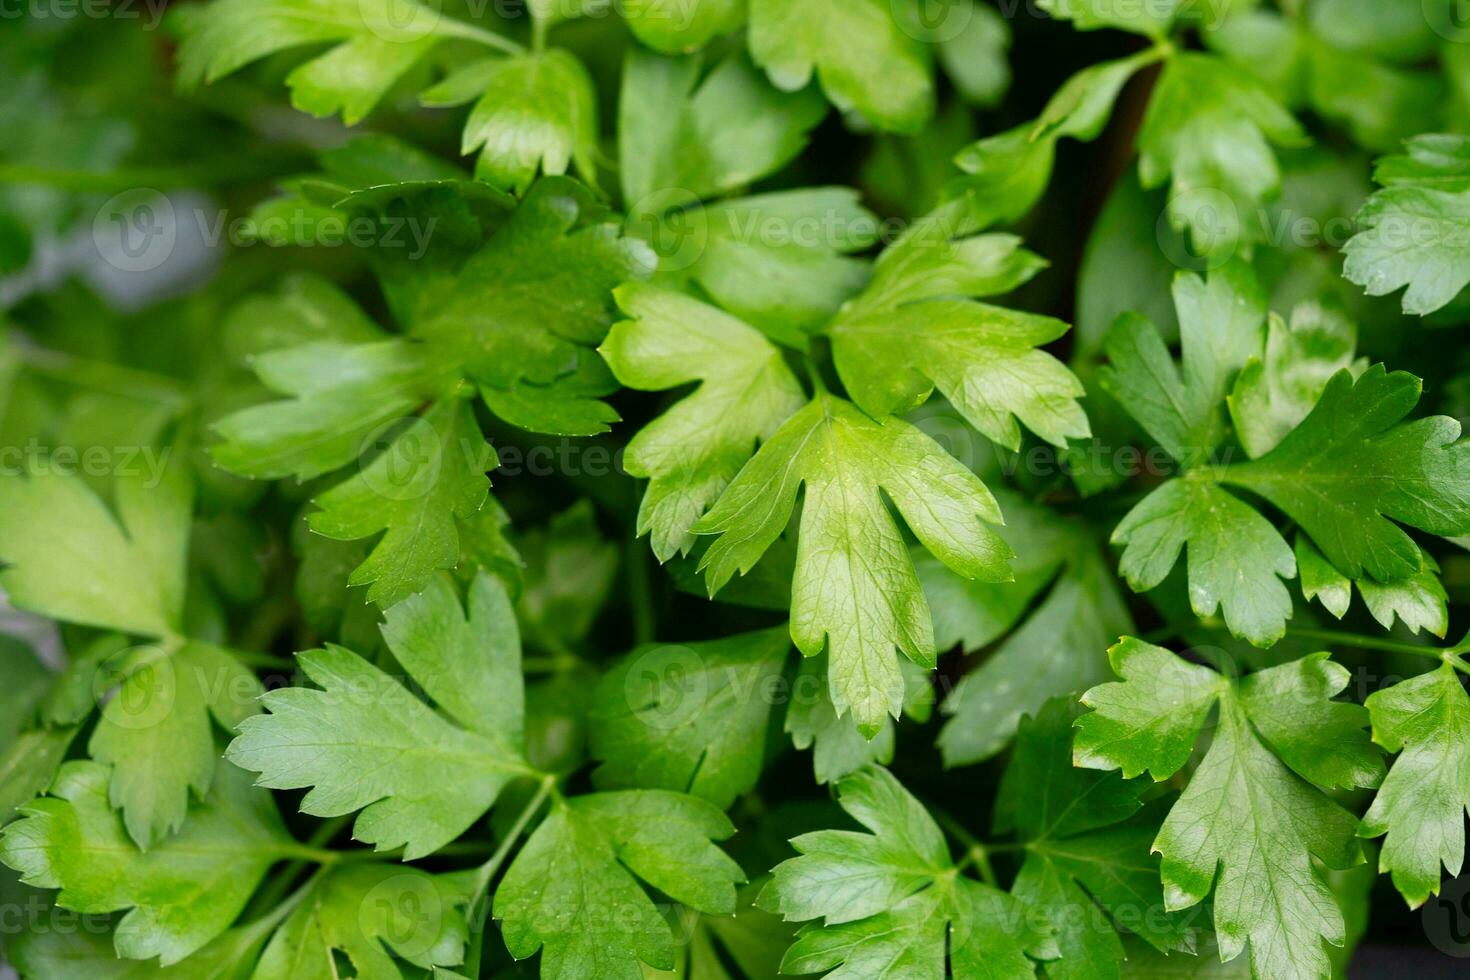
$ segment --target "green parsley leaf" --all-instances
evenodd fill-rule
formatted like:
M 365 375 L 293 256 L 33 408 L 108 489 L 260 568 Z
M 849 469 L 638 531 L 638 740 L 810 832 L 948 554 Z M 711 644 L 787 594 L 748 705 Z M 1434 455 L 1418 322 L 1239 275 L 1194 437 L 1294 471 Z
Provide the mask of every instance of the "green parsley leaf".
M 1383 771 L 1362 729 L 1366 709 L 1329 700 L 1348 683 L 1348 671 L 1318 655 L 1261 671 L 1236 684 L 1206 667 L 1188 664 L 1167 651 L 1128 637 L 1109 652 L 1122 682 L 1105 684 L 1082 697 L 1094 711 L 1078 719 L 1074 756 L 1079 766 L 1122 770 L 1126 777 L 1148 770 L 1157 781 L 1177 772 L 1189 757 L 1208 713 L 1218 703 L 1219 723 L 1205 756 L 1160 829 L 1152 849 L 1163 855 L 1162 876 L 1167 909 L 1180 910 L 1199 904 L 1214 886 L 1214 918 L 1222 959 L 1234 958 L 1250 943 L 1252 967 L 1259 975 L 1326 978 L 1331 972 L 1322 941 L 1341 946 L 1346 937 L 1342 912 L 1311 859 L 1342 869 L 1362 860 L 1353 835 L 1357 819 L 1313 786 L 1373 786 Z
M 579 58 L 564 49 L 551 49 L 506 57 L 491 57 L 465 64 L 419 96 L 423 105 L 431 107 L 450 107 L 476 101 L 464 129 L 460 153 L 467 155 L 479 152 L 475 170 L 478 179 L 520 196 L 534 181 L 538 174 L 563 175 L 573 165 L 581 178 L 595 187 L 598 126 L 596 96 L 592 79 Z
M 748 325 L 690 297 L 654 287 L 631 284 L 617 290 L 618 305 L 631 319 L 614 324 L 599 350 L 622 385 L 642 390 L 662 390 L 700 381 L 697 390 L 633 437 L 623 460 L 629 473 L 650 480 L 639 511 L 638 532 L 651 534 L 653 550 L 661 561 L 689 552 L 695 540 L 690 529 L 720 495 L 761 442 L 768 440 L 786 419 L 803 406 L 806 396 L 776 347 Z
M 652 256 L 640 242 L 620 236 L 586 189 L 564 178 L 546 178 L 536 183 L 506 224 L 460 266 L 449 295 L 437 294 L 412 329 L 415 336 L 450 352 L 489 400 L 502 393 L 544 394 L 548 397 L 518 403 L 531 410 L 506 420 L 521 427 L 561 435 L 590 435 L 605 431 L 617 414 L 596 399 L 617 387 L 590 349 L 602 341 L 612 321 L 611 289 L 652 269 Z M 548 388 L 575 378 L 578 387 L 553 394 Z M 604 381 L 589 386 L 585 372 Z
M 1220 609 L 1231 632 L 1265 648 L 1281 638 L 1293 610 L 1290 594 L 1281 580 L 1292 578 L 1297 570 L 1292 549 L 1272 524 L 1261 514 L 1215 484 L 1193 476 L 1193 470 L 1183 478 L 1171 480 L 1149 494 L 1125 516 L 1113 533 L 1112 542 L 1125 546 L 1119 568 L 1135 593 L 1159 587 L 1178 561 L 1181 551 L 1188 547 L 1188 587 L 1190 606 L 1197 616 L 1210 616 Z
M 113 935 L 117 955 L 131 959 L 158 959 L 166 967 L 198 950 L 228 927 L 272 864 L 291 853 L 293 843 L 286 833 L 269 795 L 252 788 L 245 774 L 222 762 L 215 773 L 210 796 L 194 807 L 183 831 L 146 851 L 138 850 L 109 804 L 107 767 L 91 762 L 74 760 L 63 765 L 48 794 L 22 807 L 22 819 L 0 831 L 0 860 L 21 873 L 23 881 L 39 887 L 60 888 L 59 905 L 87 915 L 127 910 Z
M 338 957 L 351 964 L 357 976 L 395 980 L 406 975 L 394 957 L 426 970 L 463 963 L 467 927 L 462 909 L 467 897 L 451 878 L 391 864 L 342 866 L 328 871 L 295 906 L 264 948 L 252 977 L 256 980 L 335 980 Z
M 694 282 L 724 308 L 792 347 L 806 347 L 808 332 L 827 320 L 866 280 L 866 263 L 846 255 L 870 246 L 877 236 L 878 219 L 860 206 L 852 190 L 833 187 L 787 190 L 715 202 L 703 199 L 736 191 L 780 168 L 805 147 L 808 131 L 822 119 L 827 105 L 812 87 L 788 94 L 775 88 L 743 57 L 729 56 L 704 75 L 701 58 L 667 59 L 633 50 L 625 64 L 619 122 L 623 193 L 629 215 L 629 231 L 644 238 L 659 256 L 659 275 L 665 283 Z
M 717 36 L 740 28 L 744 22 L 746 14 L 744 0 L 624 0 L 619 9 L 633 34 L 646 45 L 659 51 L 673 53 L 701 48 Z
M 1000 523 L 999 509 L 984 484 L 918 429 L 896 417 L 879 424 L 842 399 L 823 392 L 784 423 L 745 466 L 712 509 L 692 527 L 696 534 L 720 534 L 700 562 L 713 595 L 737 572 L 747 572 L 787 526 L 801 484 L 806 486 L 792 605 L 791 637 L 806 657 L 828 649 L 832 699 L 840 716 L 851 710 L 860 729 L 870 738 L 878 732 L 885 714 L 898 715 L 904 694 L 894 648 L 922 666 L 933 666 L 935 655 L 932 625 L 920 585 L 897 528 L 877 492 L 885 490 L 921 542 L 950 567 L 964 576 L 1005 580 L 1010 549 L 985 523 Z
M 1051 584 L 1051 590 L 1019 628 L 1011 632 L 979 668 L 965 675 L 945 700 L 943 710 L 948 717 L 937 741 L 947 767 L 970 765 L 991 757 L 1006 747 L 1022 715 L 1039 710 L 1048 699 L 1106 679 L 1106 666 L 1100 652 L 1132 629 L 1132 623 L 1117 586 L 1094 541 L 1070 539 L 1077 551 Z M 1012 583 L 989 587 L 999 592 Z
M 827 656 L 803 657 L 792 688 L 792 699 L 786 714 L 784 729 L 797 750 L 812 749 L 814 777 L 819 784 L 832 783 L 871 763 L 886 765 L 892 761 L 895 747 L 895 726 L 891 718 L 885 718 L 879 732 L 870 738 L 864 736 L 850 718 L 839 717 L 832 701 L 829 689 Z
M 1427 134 L 1408 140 L 1406 155 L 1385 157 L 1378 161 L 1374 176 L 1383 188 L 1372 195 L 1355 218 L 1360 229 L 1345 245 L 1343 274 L 1373 296 L 1386 295 L 1407 286 L 1402 303 L 1404 312 L 1423 316 L 1446 306 L 1470 281 L 1470 256 L 1465 229 L 1470 209 L 1470 140 L 1460 136 Z
M 189 86 L 212 82 L 275 52 L 333 42 L 331 50 L 307 60 L 286 77 L 295 108 L 321 117 L 340 113 L 349 126 L 363 119 L 395 85 L 446 38 L 462 37 L 500 46 L 510 43 L 468 23 L 443 16 L 436 7 L 413 0 L 219 0 L 207 5 L 170 12 L 180 38 L 179 75 L 182 84 Z
M 1447 595 L 1438 575 L 1439 567 L 1429 555 L 1421 552 L 1422 565 L 1419 571 L 1407 578 L 1391 583 L 1380 583 L 1369 577 L 1359 578 L 1355 583 L 1370 613 L 1385 629 L 1391 629 L 1398 618 L 1413 634 L 1424 628 L 1443 638 L 1448 627 Z M 1338 571 L 1305 535 L 1298 534 L 1295 547 L 1304 598 L 1310 600 L 1316 597 L 1336 618 L 1342 618 L 1349 606 L 1354 582 Z
M 1001 784 L 995 822 L 997 831 L 1016 831 L 1025 843 L 1026 855 L 1011 890 L 1016 897 L 1045 913 L 1057 927 L 1056 941 L 1061 957 L 1047 965 L 1047 974 L 1061 980 L 1121 975 L 1118 967 L 1124 958 L 1123 927 L 1133 930 L 1153 948 L 1166 952 L 1194 948 L 1187 917 L 1166 913 L 1157 862 L 1148 850 L 1159 821 L 1150 813 L 1139 813 L 1142 787 L 1110 774 L 1071 767 L 1072 725 L 1081 708 L 1069 699 L 1049 700 L 1034 717 L 1023 719 L 1017 733 L 1016 747 Z
M 969 581 L 949 571 L 942 563 L 917 547 L 910 550 L 932 612 L 937 649 L 945 650 L 957 646 L 970 654 L 1005 636 L 1020 622 L 1037 598 L 1054 580 L 1067 559 L 1082 547 L 1088 536 L 1078 523 L 1066 519 L 1002 485 L 993 491 L 1007 522 L 996 530 L 1016 554 L 1011 564 L 1014 579 L 1003 582 Z
M 254 712 L 259 682 L 225 650 L 182 639 L 184 573 L 193 500 L 193 485 L 181 464 L 165 465 L 153 486 L 143 470 L 114 479 L 116 515 L 77 477 L 52 468 L 0 478 L 0 521 L 11 566 L 0 573 L 0 580 L 18 606 L 60 619 L 159 638 L 114 663 L 108 677 L 95 677 L 85 662 L 77 674 L 84 706 L 52 719 L 66 726 L 82 721 L 91 710 L 93 697 L 117 687 L 117 695 L 106 702 L 88 747 L 94 758 L 111 765 L 111 802 L 124 809 L 127 829 L 139 846 L 148 846 L 177 829 L 184 820 L 191 789 L 201 796 L 209 790 L 217 755 L 211 718 L 227 731 Z M 22 802 L 26 789 L 33 793 L 71 739 L 70 731 L 29 733 L 26 747 L 33 752 L 11 790 L 12 805 Z
M 735 884 L 745 881 L 739 866 L 712 842 L 727 839 L 735 829 L 719 810 L 695 798 L 659 789 L 591 794 L 558 801 L 515 858 L 495 894 L 494 910 L 510 953 L 520 960 L 542 951 L 540 975 L 548 980 L 578 980 L 591 976 L 636 980 L 641 977 L 640 962 L 656 969 L 674 969 L 677 949 L 669 926 L 639 881 L 694 909 L 716 915 L 730 915 L 736 908 Z
M 1106 347 L 1111 365 L 1099 375 L 1103 387 L 1178 462 L 1191 466 L 1223 440 L 1226 430 L 1221 406 L 1235 373 L 1261 351 L 1266 299 L 1250 267 L 1236 261 L 1213 270 L 1206 279 L 1190 273 L 1177 273 L 1173 282 L 1173 297 L 1180 324 L 1182 370 L 1175 368 L 1158 328 L 1134 313 L 1122 315 L 1107 334 Z
M 0 583 L 15 606 L 52 618 L 156 638 L 178 632 L 182 627 L 185 562 L 194 489 L 183 466 L 166 463 L 170 449 L 159 449 L 165 462 L 161 472 L 151 479 L 140 466 L 134 475 L 119 475 L 114 483 L 113 512 L 79 477 L 45 466 L 25 475 L 10 472 L 0 478 Z
M 808 973 L 832 970 L 828 978 L 919 978 L 937 980 L 946 976 L 946 946 L 952 976 L 965 980 L 986 976 L 1033 977 L 1033 958 L 1051 958 L 1056 954 L 1047 930 L 1040 928 L 1020 901 L 989 886 L 957 876 L 942 833 L 927 812 L 886 770 L 868 767 L 844 778 L 838 785 L 839 803 L 871 833 L 825 830 L 805 834 L 791 841 L 799 855 L 778 865 L 756 904 L 789 920 L 824 920 L 804 927 L 782 961 L 782 973 Z
M 868 280 L 869 263 L 850 254 L 868 248 L 877 239 L 878 219 L 859 204 L 858 195 L 849 188 L 817 187 L 735 198 L 667 214 L 658 234 L 672 236 L 674 267 L 689 263 L 684 274 L 676 268 L 661 274 L 676 281 L 685 274 L 721 306 L 762 330 L 770 338 L 791 348 L 806 349 L 813 334 Z
M 982 434 L 1014 450 L 1020 445 L 1018 418 L 1041 437 L 1057 445 L 1089 434 L 1086 417 L 1076 400 L 1084 393 L 1081 384 L 1056 358 L 1035 348 L 1059 338 L 1068 327 L 1056 319 L 979 303 L 937 297 L 1002 294 L 1023 283 L 1045 266 L 1040 258 L 1021 248 L 1019 239 L 1008 235 L 984 235 L 936 244 L 919 235 L 909 237 L 884 252 L 865 291 L 844 308 L 828 329 L 837 369 L 857 405 L 876 417 L 905 412 L 925 400 L 935 386 Z
M 1425 566 L 1417 546 L 1392 520 L 1434 533 L 1451 534 L 1470 520 L 1456 487 L 1462 482 L 1458 422 L 1442 417 L 1399 425 L 1418 399 L 1418 380 L 1404 373 L 1387 374 L 1381 365 L 1364 370 L 1341 369 L 1318 389 L 1325 364 L 1299 350 L 1293 354 L 1279 320 L 1263 341 L 1274 365 L 1267 378 L 1264 362 L 1250 359 L 1262 349 L 1259 295 L 1247 274 L 1226 265 L 1205 282 L 1185 274 L 1175 280 L 1184 350 L 1184 377 L 1176 373 L 1156 328 L 1134 316 L 1122 316 L 1107 339 L 1113 366 L 1104 373 L 1105 386 L 1172 456 L 1194 469 L 1154 490 L 1117 526 L 1112 540 L 1125 546 L 1120 568 L 1136 592 L 1158 587 L 1189 544 L 1189 599 L 1196 614 L 1207 617 L 1221 607 L 1231 632 L 1266 647 L 1282 636 L 1291 611 L 1290 595 L 1280 581 L 1296 574 L 1296 559 L 1280 533 L 1257 510 L 1223 490 L 1221 483 L 1252 490 L 1297 521 L 1341 576 L 1391 585 L 1422 575 Z M 1236 367 L 1242 366 L 1231 407 L 1246 444 L 1265 451 L 1258 459 L 1227 465 L 1197 465 L 1227 432 L 1218 405 Z M 1402 595 L 1369 587 L 1380 620 L 1391 621 L 1397 607 L 1415 624 L 1436 625 L 1434 585 L 1422 577 Z M 1303 584 L 1309 598 L 1331 586 L 1333 578 L 1314 562 Z M 1345 360 L 1340 327 L 1328 327 L 1328 361 Z M 1308 312 L 1303 321 L 1305 343 L 1312 320 Z M 1305 417 L 1278 437 L 1306 408 Z
M 430 348 L 395 338 L 360 344 L 346 344 L 336 341 L 316 342 L 262 354 L 252 364 L 265 385 L 292 398 L 245 408 L 216 423 L 215 429 L 223 441 L 210 448 L 216 463 L 245 477 L 274 479 L 292 475 L 303 481 L 346 466 L 363 452 L 370 437 L 388 423 L 411 414 L 420 403 L 445 395 L 456 379 L 453 365 Z
M 1161 40 L 1166 36 L 1176 15 L 1186 0 L 1164 0 L 1160 2 L 1137 4 L 1117 4 L 1102 0 L 1039 0 L 1038 6 L 1055 18 L 1072 21 L 1077 30 L 1094 30 L 1102 28 L 1118 28 Z
M 449 717 L 436 713 L 397 680 L 346 649 L 334 646 L 297 655 L 303 671 L 321 690 L 295 687 L 270 691 L 261 700 L 270 713 L 247 720 L 226 753 L 240 767 L 261 773 L 258 784 L 277 789 L 312 787 L 301 803 L 301 811 L 317 816 L 337 816 L 361 810 L 354 827 L 355 837 L 384 851 L 402 846 L 407 860 L 430 854 L 461 834 L 491 807 L 507 782 L 534 773 L 524 759 L 523 704 L 519 643 L 504 585 L 484 572 L 472 582 L 466 612 L 446 579 L 433 578 L 428 589 L 385 611 L 384 637 L 399 663 Z
M 1400 424 L 1418 400 L 1422 383 L 1405 372 L 1388 373 L 1382 365 L 1374 365 L 1356 379 L 1346 370 L 1332 377 L 1313 411 L 1269 453 L 1259 459 L 1225 468 L 1219 479 L 1261 495 L 1299 523 L 1335 567 L 1355 580 L 1366 574 L 1388 583 L 1416 574 L 1421 568 L 1419 548 L 1393 520 L 1435 534 L 1451 536 L 1470 532 L 1470 495 L 1464 490 L 1470 471 L 1470 444 L 1459 442 L 1460 426 L 1455 420 L 1440 416 Z
M 926 52 L 919 40 L 903 30 L 889 5 L 881 0 L 751 0 L 749 46 L 754 61 L 764 68 L 777 88 L 791 92 L 807 87 L 815 73 L 827 98 L 841 111 L 855 113 L 880 129 L 907 132 L 917 130 L 934 112 L 933 82 Z
M 809 132 L 827 112 L 826 104 L 815 90 L 785 92 L 775 88 L 743 57 L 736 55 L 721 60 L 707 71 L 700 55 L 669 59 L 632 47 L 625 62 L 619 105 L 619 157 L 622 164 L 621 187 L 630 214 L 636 217 L 657 205 L 687 204 L 686 197 L 703 198 L 730 193 L 780 169 L 806 146 Z
M 1353 367 L 1357 333 L 1353 324 L 1342 315 L 1311 302 L 1294 308 L 1289 324 L 1273 312 L 1268 318 L 1263 353 L 1248 360 L 1237 375 L 1228 401 L 1230 416 L 1237 435 L 1250 457 L 1258 458 L 1271 450 L 1312 411 L 1331 377 L 1343 368 Z
M 484 440 L 467 401 L 451 398 L 437 402 L 394 436 L 391 443 L 356 474 L 316 499 L 319 510 L 308 517 L 312 531 L 344 541 L 385 533 L 373 551 L 346 581 L 349 586 L 369 584 L 368 599 L 383 607 L 390 606 L 423 586 L 436 570 L 452 567 L 459 561 L 461 550 L 457 521 L 468 520 L 486 503 L 489 481 L 484 472 L 498 464 L 494 450 Z
M 1170 182 L 1169 217 L 1173 228 L 1188 231 L 1195 249 L 1208 256 L 1227 256 L 1259 234 L 1264 223 L 1257 220 L 1267 199 L 1280 190 L 1280 170 L 1271 145 L 1287 148 L 1305 145 L 1308 139 L 1297 121 L 1262 85 L 1216 57 L 1196 53 L 1181 53 L 1170 57 L 1152 97 L 1138 138 L 1141 182 L 1148 189 Z
M 592 752 L 603 762 L 593 776 L 598 785 L 610 788 L 639 787 L 687 792 L 724 809 L 755 785 L 761 772 L 770 713 L 790 645 L 788 629 L 779 627 L 709 642 L 683 645 L 650 645 L 635 650 L 603 678 L 592 714 Z
M 1013 221 L 1030 211 L 1046 190 L 1051 176 L 1058 138 L 1065 136 L 1090 142 L 1102 132 L 1119 92 L 1135 71 L 1162 58 L 1162 51 L 1155 47 L 1123 59 L 1088 66 L 1070 77 L 1048 102 L 1037 120 L 980 140 L 963 149 L 953 161 L 966 175 L 954 179 L 943 189 L 941 203 L 929 217 L 938 220 L 949 234 L 970 233 L 998 224 Z
M 117 664 L 122 677 L 115 696 L 104 705 L 87 747 L 93 758 L 111 766 L 110 801 L 124 810 L 124 822 L 132 839 L 142 847 L 149 847 L 184 825 L 191 791 L 201 797 L 207 793 L 216 774 L 217 749 L 214 724 L 229 733 L 260 710 L 255 700 L 263 690 L 256 676 L 224 650 L 191 640 L 171 653 L 166 647 L 146 646 L 134 649 L 135 657 Z
M 1359 833 L 1366 838 L 1387 834 L 1380 854 L 1379 871 L 1391 873 L 1395 886 L 1413 908 L 1421 905 L 1430 895 L 1439 894 L 1442 863 L 1452 876 L 1460 872 L 1464 851 L 1464 816 L 1470 801 L 1470 701 L 1453 666 L 1448 664 L 1370 695 L 1366 702 L 1372 720 L 1374 740 L 1388 751 L 1400 753 L 1362 822 Z

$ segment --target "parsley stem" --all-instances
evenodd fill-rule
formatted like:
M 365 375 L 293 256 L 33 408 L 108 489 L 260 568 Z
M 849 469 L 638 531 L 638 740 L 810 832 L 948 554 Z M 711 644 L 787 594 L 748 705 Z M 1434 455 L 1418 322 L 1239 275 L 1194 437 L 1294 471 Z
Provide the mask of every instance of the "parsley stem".
M 337 851 L 295 842 L 278 846 L 277 851 L 281 856 L 324 866 L 333 866 L 344 863 L 353 863 L 364 860 L 386 860 L 390 855 L 370 850 Z
M 319 868 L 304 883 L 282 901 L 280 895 L 285 893 L 286 887 L 263 890 L 257 898 L 262 898 L 273 892 L 268 902 L 252 902 L 252 907 L 258 905 L 267 911 L 259 918 L 249 922 L 249 913 L 241 917 L 248 922 L 242 928 L 257 934 L 262 938 L 277 927 L 301 902 L 311 891 L 325 872 L 326 868 Z M 284 881 L 287 888 L 293 879 L 289 877 L 279 877 L 272 882 L 273 886 Z
M 527 637 L 526 642 L 533 647 L 551 655 L 547 657 L 522 657 L 522 665 L 524 670 L 539 670 L 551 672 L 564 672 L 588 666 L 587 662 L 549 630 L 537 630 L 535 635 Z
M 77 193 L 113 193 L 142 188 L 158 190 L 191 187 L 211 187 L 280 177 L 301 166 L 301 161 L 293 156 L 287 164 L 273 157 L 265 159 L 243 156 L 234 161 L 216 160 L 190 166 L 120 168 L 106 171 L 75 168 L 59 168 L 10 163 L 0 164 L 0 184 L 24 184 L 44 186 Z
M 228 652 L 239 662 L 243 665 L 254 668 L 292 672 L 296 671 L 296 665 L 293 659 L 272 654 L 243 650 L 229 649 Z
M 281 870 L 250 902 L 250 909 L 270 909 L 277 905 L 305 869 L 313 862 L 298 858 Z M 322 848 L 339 834 L 353 818 L 350 814 L 323 821 L 310 836 L 305 846 L 314 849 Z M 318 874 L 327 866 L 319 865 Z
M 942 826 L 944 830 L 966 847 L 966 853 L 955 865 L 955 872 L 960 871 L 973 864 L 986 884 L 999 888 L 998 878 L 990 861 L 990 854 L 1024 850 L 1026 845 L 1018 843 L 986 843 L 967 830 L 958 820 L 943 809 L 925 800 L 924 806 Z
M 468 907 L 468 916 L 471 933 L 469 947 L 465 961 L 465 976 L 479 977 L 484 935 L 489 905 L 488 892 L 490 883 L 508 856 L 511 849 L 541 806 L 555 791 L 556 776 L 544 774 L 536 793 L 522 810 L 492 855 L 478 870 L 475 884 Z
M 631 608 L 635 644 L 640 646 L 654 641 L 656 634 L 656 622 L 652 599 L 648 561 L 648 547 L 642 539 L 636 536 L 630 536 L 626 546 L 626 564 L 628 580 L 628 596 Z
M 528 673 L 564 673 L 573 671 L 585 665 L 582 659 L 574 655 L 559 655 L 544 657 L 531 656 L 522 658 L 522 669 Z
M 190 402 L 190 397 L 184 388 L 172 379 L 148 372 L 117 365 L 85 359 L 25 342 L 20 342 L 10 346 L 26 369 L 42 377 L 77 387 L 161 404 L 179 412 Z
M 963 868 L 970 863 L 974 863 L 983 881 L 993 887 L 999 887 L 998 878 L 990 862 L 988 852 L 985 846 L 977 842 L 970 847 L 966 855 L 957 866 L 957 870 Z
M 1337 645 L 1385 652 L 1411 654 L 1450 663 L 1460 670 L 1470 669 L 1460 659 L 1461 655 L 1470 651 L 1470 633 L 1457 644 L 1443 648 L 1384 639 L 1370 635 L 1319 629 L 1289 627 L 1286 631 L 1287 636 Z
M 477 42 L 510 55 L 522 55 L 526 53 L 525 47 L 507 37 L 455 18 L 442 17 L 434 27 L 433 33 L 448 37 L 455 37 Z
M 825 394 L 828 390 L 819 365 L 812 354 L 808 353 L 803 356 L 803 364 L 815 394 Z

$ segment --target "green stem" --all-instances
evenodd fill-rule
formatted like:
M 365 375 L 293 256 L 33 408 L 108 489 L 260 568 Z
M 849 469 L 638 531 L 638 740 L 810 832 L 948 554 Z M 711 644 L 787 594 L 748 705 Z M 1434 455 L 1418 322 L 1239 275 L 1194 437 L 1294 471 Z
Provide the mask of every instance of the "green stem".
M 574 651 L 550 630 L 539 629 L 526 638 L 530 646 L 552 655 L 548 657 L 523 657 L 522 664 L 524 669 L 545 669 L 554 665 L 557 672 L 577 669 L 588 665 L 586 661 Z
M 629 599 L 632 613 L 635 645 L 639 646 L 653 642 L 656 635 L 656 619 L 653 606 L 648 561 L 648 548 L 640 538 L 633 536 L 628 539 L 626 554 Z
M 314 888 L 318 880 L 325 872 L 326 868 L 318 868 L 317 871 L 283 901 L 278 894 L 272 897 L 268 903 L 259 906 L 269 911 L 254 921 L 249 921 L 249 909 L 241 919 L 247 923 L 243 928 L 251 931 L 262 938 L 277 927 Z M 264 897 L 270 888 L 259 894 Z M 285 889 L 281 889 L 280 894 L 284 894 Z M 257 904 L 252 901 L 252 908 Z M 278 878 L 278 882 L 286 879 Z
M 296 664 L 294 659 L 266 653 L 229 649 L 228 651 L 237 661 L 246 666 L 259 669 L 278 670 L 285 672 L 292 672 L 296 670 Z
M 526 53 L 526 48 L 520 44 L 497 33 L 454 18 L 442 17 L 434 27 L 434 33 L 448 37 L 456 37 L 476 42 L 510 55 L 522 55 Z
M 1459 668 L 1459 657 L 1470 650 L 1470 633 L 1458 644 L 1444 648 L 1400 642 L 1362 634 L 1330 630 L 1287 627 L 1286 636 L 1343 646 L 1420 656 L 1454 664 Z
M 967 830 L 958 820 L 941 808 L 926 802 L 925 806 L 946 831 L 966 848 L 966 853 L 955 865 L 956 873 L 974 865 L 985 883 L 998 888 L 998 879 L 990 860 L 990 855 L 1025 850 L 1026 845 L 1019 843 L 986 843 Z
M 335 851 L 307 844 L 292 843 L 279 845 L 275 852 L 283 857 L 324 866 L 334 866 L 347 863 L 355 863 L 363 861 L 388 860 L 392 858 L 391 854 L 369 850 Z
M 955 818 L 943 809 L 925 801 L 925 806 L 947 833 L 959 840 L 962 845 L 969 849 L 983 846 L 982 842 Z
M 559 655 L 544 657 L 522 657 L 522 667 L 524 671 L 532 673 L 564 673 L 573 671 L 585 665 L 581 658 L 574 655 Z
M 148 372 L 79 357 L 37 346 L 28 342 L 19 342 L 10 346 L 24 367 L 37 375 L 74 386 L 145 401 L 153 401 L 180 411 L 191 399 L 185 388 L 172 379 Z M 0 164 L 0 174 L 5 168 Z
M 491 852 L 488 843 L 472 841 L 460 841 L 448 844 L 433 852 L 430 856 L 438 858 L 443 857 L 479 857 Z
M 490 858 L 479 868 L 468 908 L 471 936 L 465 963 L 465 976 L 479 977 L 485 929 L 488 911 L 488 892 L 490 883 L 508 856 L 512 848 L 542 805 L 555 791 L 555 776 L 548 774 L 542 776 L 538 790 L 522 810 Z
M 972 863 L 976 866 L 982 880 L 988 885 L 999 888 L 999 881 L 989 859 L 989 851 L 984 845 L 977 842 L 970 847 L 965 856 L 956 866 L 956 870 L 962 870 L 968 865 Z
M 274 907 L 289 890 L 302 873 L 312 862 L 304 860 L 295 860 L 282 869 L 268 885 L 257 894 L 250 904 L 250 909 L 269 909 Z M 337 836 L 351 821 L 351 815 L 345 815 L 322 822 L 310 836 L 305 846 L 312 849 L 320 849 Z
M 235 161 L 211 161 L 208 166 L 122 168 L 105 171 L 35 166 L 15 163 L 0 163 L 0 184 L 24 184 L 39 185 L 77 193 L 115 193 L 140 188 L 159 189 L 216 186 L 282 176 L 300 167 L 301 163 L 293 158 L 289 166 L 274 158 L 254 159 L 247 156 Z
M 803 357 L 803 362 L 806 372 L 811 383 L 815 394 L 825 394 L 828 390 L 821 372 L 820 366 L 811 354 L 807 353 Z
M 1176 625 L 1166 625 L 1143 634 L 1139 639 L 1149 644 L 1158 645 L 1181 635 L 1188 627 Z

